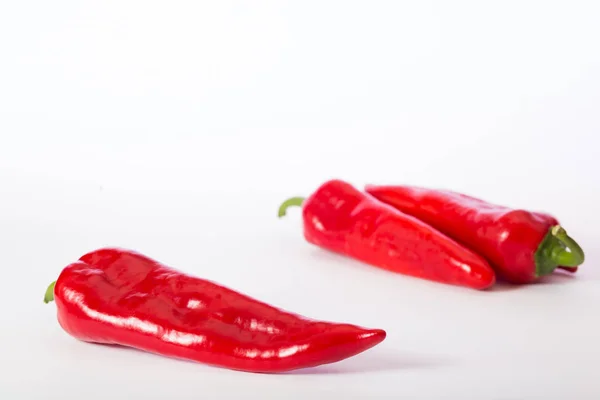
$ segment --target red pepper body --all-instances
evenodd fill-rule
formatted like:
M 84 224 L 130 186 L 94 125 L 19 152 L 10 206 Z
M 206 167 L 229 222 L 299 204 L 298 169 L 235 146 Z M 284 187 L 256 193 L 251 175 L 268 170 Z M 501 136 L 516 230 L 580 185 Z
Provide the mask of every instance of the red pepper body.
M 340 180 L 330 180 L 317 189 L 303 204 L 304 237 L 310 243 L 338 253 L 344 254 L 372 265 L 399 273 L 434 281 L 480 289 L 486 289 L 495 283 L 495 273 L 484 259 L 428 225 L 383 203 Z
M 167 356 L 195 361 L 236 370 L 255 372 L 281 372 L 339 361 L 365 351 L 383 341 L 386 335 L 385 330 L 367 329 L 352 325 L 311 320 L 279 309 L 209 281 L 181 273 L 135 252 L 107 248 L 86 254 L 63 270 L 55 284 L 54 295 L 58 311 L 58 320 L 62 328 L 71 335 L 83 341 L 121 345 Z
M 529 283 L 536 279 L 535 253 L 549 231 L 554 226 L 558 225 L 558 220 L 547 214 L 512 209 L 503 206 L 492 204 L 476 198 L 452 191 L 436 190 L 407 186 L 383 186 L 367 185 L 366 191 L 379 200 L 401 211 L 413 216 L 445 233 L 483 256 L 490 262 L 500 276 L 513 283 Z

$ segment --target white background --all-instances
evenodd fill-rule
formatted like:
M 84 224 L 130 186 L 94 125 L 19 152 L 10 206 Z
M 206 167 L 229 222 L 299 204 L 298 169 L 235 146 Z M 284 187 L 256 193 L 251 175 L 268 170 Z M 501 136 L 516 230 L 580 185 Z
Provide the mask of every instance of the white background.
M 238 1 L 189 2 L 115 1 L 5 1 L 0 4 L 0 300 L 0 397 L 4 399 L 267 399 L 298 398 L 517 399 L 597 399 L 600 395 L 600 266 L 599 261 L 600 192 L 598 134 L 600 127 L 600 5 L 593 1 L 437 1 Z M 239 373 L 132 351 L 85 344 L 71 338 L 57 326 L 55 304 L 43 305 L 44 289 L 67 264 L 89 250 L 108 245 L 135 249 L 174 267 L 208 278 L 289 310 L 312 317 L 386 329 L 389 337 L 374 349 L 337 364 L 281 376 Z M 502 204 L 552 212 L 587 251 L 587 261 L 575 278 L 558 276 L 543 284 L 478 292 L 422 281 L 382 271 L 314 248 L 303 241 L 299 210 L 278 221 L 275 210 L 287 196 L 308 194 L 324 181 L 335 176 L 360 186 L 366 183 L 404 183 L 455 189 Z

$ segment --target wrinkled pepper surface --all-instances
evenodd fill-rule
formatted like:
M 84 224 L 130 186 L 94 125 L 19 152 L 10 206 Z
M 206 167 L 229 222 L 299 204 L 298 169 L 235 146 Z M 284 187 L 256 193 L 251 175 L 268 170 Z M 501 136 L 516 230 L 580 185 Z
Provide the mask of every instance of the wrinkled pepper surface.
M 432 226 L 486 258 L 500 277 L 509 282 L 520 284 L 530 283 L 554 272 L 557 267 L 573 272 L 584 262 L 584 253 L 580 246 L 572 239 L 560 225 L 556 218 L 546 213 L 515 209 L 490 203 L 478 198 L 447 190 L 437 190 L 411 186 L 391 185 L 367 185 L 366 192 L 380 201 L 416 218 Z
M 136 252 L 115 248 L 105 248 L 83 255 L 80 259 L 65 267 L 56 281 L 48 287 L 44 302 L 55 300 L 59 325 L 70 335 L 82 341 L 126 346 L 166 356 L 194 361 L 235 370 L 268 373 L 282 372 L 336 362 L 358 354 L 382 342 L 387 333 L 379 329 L 368 329 L 349 324 L 313 320 L 277 308 L 215 283 L 180 272 Z
M 495 273 L 486 260 L 482 257 L 431 226 L 416 218 L 379 201 L 372 196 L 361 191 L 346 182 L 335 179 L 324 183 L 307 198 L 293 197 L 287 200 L 281 206 L 278 214 L 281 218 L 291 206 L 302 206 L 303 235 L 308 242 L 327 250 L 345 255 L 374 266 L 402 274 L 448 284 L 470 287 L 476 289 L 487 289 L 495 283 Z

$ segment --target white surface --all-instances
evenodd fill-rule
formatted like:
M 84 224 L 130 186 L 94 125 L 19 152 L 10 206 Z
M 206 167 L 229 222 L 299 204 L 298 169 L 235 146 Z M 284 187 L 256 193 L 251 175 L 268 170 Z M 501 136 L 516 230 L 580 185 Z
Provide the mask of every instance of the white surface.
M 265 399 L 300 398 L 523 399 L 596 399 L 600 397 L 600 286 L 598 142 L 600 98 L 598 2 L 467 2 L 463 1 L 377 2 L 80 2 L 6 1 L 0 5 L 0 233 L 2 275 L 0 349 L 0 398 L 7 399 Z M 78 343 L 58 328 L 54 305 L 42 304 L 43 291 L 66 264 L 88 251 L 108 244 L 132 248 L 173 266 L 219 282 L 279 306 L 315 318 L 344 321 L 386 329 L 389 337 L 376 348 L 339 364 L 282 376 L 243 374 L 130 351 Z M 280 202 L 288 196 L 306 194 L 332 176 L 360 185 L 367 182 L 402 183 L 448 187 L 511 206 L 546 210 L 556 215 L 587 251 L 587 261 L 575 278 L 554 278 L 551 283 L 482 293 L 394 275 L 312 248 L 301 237 L 299 212 L 293 210 L 284 221 L 274 217 Z

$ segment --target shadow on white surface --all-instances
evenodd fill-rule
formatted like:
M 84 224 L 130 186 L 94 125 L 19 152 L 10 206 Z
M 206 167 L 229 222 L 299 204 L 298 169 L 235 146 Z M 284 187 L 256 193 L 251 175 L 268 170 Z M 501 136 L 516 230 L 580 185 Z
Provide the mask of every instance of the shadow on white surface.
M 401 352 L 388 353 L 374 352 L 367 352 L 356 357 L 335 363 L 320 366 L 312 368 L 293 371 L 284 374 L 289 375 L 317 375 L 340 374 L 359 374 L 389 372 L 401 370 L 429 369 L 453 366 L 455 363 L 450 359 L 440 356 L 414 354 Z
M 356 272 L 368 274 L 376 280 L 375 276 L 380 275 L 387 280 L 392 279 L 413 281 L 419 284 L 430 284 L 436 286 L 440 286 L 444 289 L 457 289 L 471 291 L 472 289 L 457 287 L 447 284 L 430 281 L 426 279 L 418 278 L 387 270 L 356 260 L 347 256 L 336 253 L 311 246 L 308 256 L 324 262 L 333 270 L 337 268 L 347 268 L 349 272 Z M 551 275 L 542 278 L 537 282 L 530 284 L 514 284 L 498 279 L 494 286 L 486 291 L 489 292 L 506 292 L 520 290 L 526 290 L 532 286 L 541 285 L 562 285 L 575 283 L 580 276 L 584 273 L 588 279 L 590 275 L 600 278 L 600 268 L 591 268 L 589 260 L 585 264 L 581 266 L 579 271 L 572 273 L 562 270 L 558 270 Z M 596 271 L 588 272 L 593 269 Z
M 565 284 L 574 283 L 577 279 L 580 272 L 572 273 L 565 271 L 559 270 L 550 275 L 540 278 L 539 282 L 535 283 L 538 285 L 550 285 Z
M 430 369 L 455 366 L 455 361 L 445 356 L 426 355 L 403 352 L 375 352 L 371 351 L 334 363 L 321 365 L 316 367 L 295 370 L 273 375 L 314 375 L 382 373 L 403 370 Z M 189 365 L 194 365 L 203 368 L 214 369 L 214 372 L 231 371 L 245 374 L 249 372 L 231 370 L 227 368 L 170 357 L 160 355 L 130 347 L 113 344 L 94 343 L 89 345 L 104 347 L 125 353 L 131 352 L 143 357 L 158 357 L 160 361 L 165 359 Z
M 495 292 L 504 292 L 516 290 L 526 290 L 534 286 L 543 285 L 541 286 L 550 285 L 559 285 L 570 284 L 574 283 L 577 279 L 577 273 L 573 274 L 565 271 L 558 271 L 553 274 L 542 278 L 537 282 L 529 284 L 513 284 L 503 281 L 499 281 L 492 287 L 490 291 Z

